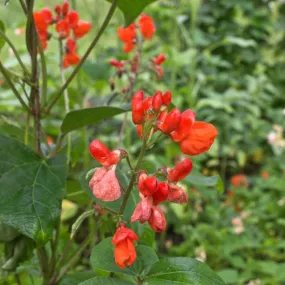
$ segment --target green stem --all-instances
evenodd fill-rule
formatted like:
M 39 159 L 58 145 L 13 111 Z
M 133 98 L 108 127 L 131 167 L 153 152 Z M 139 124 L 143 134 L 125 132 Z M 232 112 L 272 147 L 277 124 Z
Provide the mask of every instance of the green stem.
M 42 45 L 39 39 L 38 40 L 38 46 L 40 57 L 41 64 L 42 86 L 41 90 L 42 90 L 41 106 L 42 108 L 46 105 L 47 91 L 47 70 L 45 58 L 44 52 L 42 46 Z
M 24 141 L 25 145 L 28 145 L 29 141 L 29 126 L 30 118 L 30 114 L 28 111 L 26 121 L 25 133 L 25 137 Z
M 65 83 L 54 97 L 46 109 L 46 113 L 49 113 L 52 108 L 64 91 L 69 85 L 73 79 L 77 74 L 79 70 L 88 57 L 89 55 L 92 51 L 101 37 L 104 31 L 108 25 L 112 17 L 117 6 L 117 0 L 113 0 L 109 11 L 101 27 L 98 32 L 98 33 L 90 45 L 80 62 L 73 71 Z
M 134 184 L 136 180 L 137 172 L 139 169 L 145 153 L 147 146 L 147 139 L 144 139 L 143 142 L 139 156 L 135 167 L 132 173 L 131 179 L 125 194 L 124 197 L 123 201 L 120 208 L 119 214 L 122 215 L 123 215 L 125 209 L 127 204 L 127 202 L 133 188 Z
M 14 93 L 16 97 L 17 97 L 21 104 L 27 111 L 31 112 L 30 108 L 29 107 L 22 98 L 20 94 L 17 89 L 16 89 L 7 72 L 6 71 L 5 67 L 3 66 L 1 62 L 0 63 L 0 70 L 9 86 Z
M 27 9 L 26 5 L 23 0 L 19 0 L 20 3 L 25 14 L 27 14 Z
M 21 59 L 21 58 L 15 47 L 8 37 L 2 32 L 4 31 L 0 30 L 0 35 L 8 44 L 13 51 L 14 54 L 19 63 L 23 70 L 26 75 L 28 75 L 31 73 L 28 70 L 25 66 Z

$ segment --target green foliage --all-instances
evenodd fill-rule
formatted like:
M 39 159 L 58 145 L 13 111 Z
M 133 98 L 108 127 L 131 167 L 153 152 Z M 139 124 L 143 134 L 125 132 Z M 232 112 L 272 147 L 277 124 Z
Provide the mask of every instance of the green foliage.
M 133 283 L 119 279 L 110 278 L 104 277 L 96 277 L 79 284 L 80 285 L 134 285 L 134 283 Z
M 0 29 L 2 33 L 5 33 L 5 26 L 3 22 L 4 21 L 0 21 Z M 1 36 L 0 37 L 0 52 L 3 46 L 4 46 L 5 42 L 4 38 Z
M 1 189 L 0 214 L 0 218 L 7 224 L 15 228 L 25 235 L 33 239 L 40 244 L 46 243 L 51 238 L 53 227 L 60 215 L 61 203 L 64 196 L 66 175 L 67 175 L 67 167 L 65 157 L 60 155 L 48 160 L 43 160 L 37 156 L 34 152 L 19 142 L 9 137 L 0 136 L 0 160 L 1 178 L 0 185 Z

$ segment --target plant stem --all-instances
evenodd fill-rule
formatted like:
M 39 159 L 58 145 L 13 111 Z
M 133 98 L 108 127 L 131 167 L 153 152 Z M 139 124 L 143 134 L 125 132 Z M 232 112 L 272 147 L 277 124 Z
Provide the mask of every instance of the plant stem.
M 63 66 L 63 56 L 64 52 L 63 47 L 63 43 L 61 39 L 59 39 L 59 52 L 60 68 L 61 80 L 63 85 L 64 85 L 66 81 L 65 78 Z M 71 156 L 71 136 L 70 132 L 67 136 L 67 164 L 69 164 Z M 68 90 L 66 89 L 62 92 L 64 93 L 64 97 L 65 109 L 66 115 L 70 110 L 69 103 L 69 99 Z
M 27 9 L 26 5 L 23 0 L 19 0 L 20 3 L 25 14 L 27 14 Z
M 50 152 L 48 156 L 51 157 L 53 156 L 58 152 L 62 145 L 64 137 L 65 137 L 65 134 L 60 134 L 57 141 L 55 148 Z
M 103 23 L 96 36 L 85 53 L 80 62 L 73 71 L 65 83 L 54 97 L 44 112 L 49 113 L 52 108 L 64 91 L 68 86 L 79 71 L 79 70 L 87 58 L 94 48 L 101 37 L 104 31 L 108 25 L 117 6 L 117 0 L 113 0 L 109 11 Z
M 30 73 L 22 61 L 20 56 L 12 42 L 10 40 L 0 28 L 0 35 L 8 44 L 12 50 L 15 56 L 18 61 L 24 72 L 24 74 L 29 75 Z
M 127 189 L 122 203 L 120 209 L 119 214 L 122 215 L 123 215 L 129 197 L 133 188 L 134 184 L 136 180 L 137 172 L 139 169 L 145 153 L 147 146 L 147 140 L 148 139 L 144 138 L 142 147 L 141 148 L 136 165 L 132 173 L 132 175 Z
M 22 284 L 20 279 L 19 274 L 16 273 L 15 275 L 15 279 L 17 283 L 17 285 L 21 285 Z
M 28 145 L 29 141 L 29 124 L 30 118 L 30 114 L 28 111 L 26 121 L 25 133 L 25 136 L 24 141 L 25 145 Z
M 44 52 L 42 46 L 42 45 L 39 39 L 38 40 L 38 47 L 40 56 L 41 66 L 42 84 L 42 89 L 41 87 L 42 93 L 41 102 L 41 106 L 43 109 L 46 103 L 47 93 L 47 70 L 45 58 Z
M 16 96 L 20 102 L 23 107 L 24 108 L 28 111 L 31 112 L 31 109 L 29 107 L 22 98 L 20 94 L 17 89 L 16 89 L 7 72 L 5 68 L 0 61 L 0 70 L 9 86 Z

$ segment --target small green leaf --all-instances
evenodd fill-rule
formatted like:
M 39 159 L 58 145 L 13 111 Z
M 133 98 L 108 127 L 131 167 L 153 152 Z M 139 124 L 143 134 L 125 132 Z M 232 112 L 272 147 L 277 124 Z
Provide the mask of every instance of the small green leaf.
M 65 134 L 72 131 L 104 119 L 110 118 L 114 116 L 122 113 L 127 112 L 127 110 L 114 107 L 96 107 L 92 108 L 88 108 L 79 110 L 72 111 L 66 114 L 66 115 L 63 121 L 61 128 L 62 133 Z
M 154 250 L 149 247 L 140 245 L 136 247 L 137 255 L 137 259 L 133 265 L 124 269 L 120 269 L 116 264 L 114 258 L 114 246 L 111 242 L 112 238 L 106 238 L 93 249 L 90 260 L 92 265 L 93 269 L 99 269 L 104 271 L 122 273 L 137 276 L 143 274 L 145 270 L 147 270 L 151 264 L 152 264 L 159 260 Z
M 119 279 L 110 278 L 106 277 L 97 277 L 93 278 L 81 283 L 78 284 L 81 285 L 134 285 L 134 283 L 131 283 L 131 282 Z
M 181 285 L 226 285 L 221 278 L 205 264 L 195 259 L 183 257 L 178 257 L 176 258 L 170 258 L 161 260 L 153 264 L 145 279 L 145 285 L 177 285 L 178 283 Z
M 14 139 L 0 135 L 0 218 L 7 224 L 15 228 L 23 234 L 33 239 L 40 244 L 46 243 L 51 237 L 54 226 L 60 215 L 61 207 L 61 203 L 64 196 L 67 171 L 66 157 L 59 155 L 48 160 L 44 160 L 39 157 L 30 149 L 21 143 Z
M 135 20 L 144 9 L 146 6 L 156 1 L 157 0 L 118 0 L 117 3 L 117 5 L 122 12 L 123 12 L 125 20 L 125 26 L 127 26 L 134 22 Z M 108 2 L 112 2 L 112 0 L 107 0 Z
M 2 33 L 5 33 L 5 27 L 4 23 L 0 20 L 0 29 Z M 5 43 L 5 42 L 4 38 L 0 36 L 0 50 L 1 50 Z

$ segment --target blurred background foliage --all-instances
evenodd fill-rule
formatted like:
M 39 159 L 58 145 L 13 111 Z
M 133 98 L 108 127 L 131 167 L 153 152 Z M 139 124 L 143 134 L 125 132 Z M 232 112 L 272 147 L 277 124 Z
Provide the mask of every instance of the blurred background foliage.
M 219 129 L 219 137 L 209 153 L 193 158 L 195 171 L 184 184 L 189 193 L 189 204 L 185 206 L 170 205 L 167 212 L 168 230 L 155 238 L 147 227 L 138 226 L 144 233 L 146 243 L 158 250 L 161 256 L 182 256 L 197 257 L 217 271 L 227 284 L 270 285 L 285 284 L 285 159 L 283 129 L 285 125 L 285 53 L 285 1 L 235 0 L 159 0 L 144 11 L 154 19 L 157 29 L 154 39 L 144 46 L 143 57 L 147 58 L 163 53 L 168 57 L 164 66 L 165 76 L 159 81 L 145 73 L 135 84 L 135 90 L 143 89 L 151 95 L 157 90 L 172 90 L 173 103 L 182 109 L 190 108 L 196 111 L 198 120 L 211 122 Z M 128 55 L 123 52 L 115 30 L 124 22 L 121 13 L 117 12 L 95 50 L 69 88 L 72 109 L 106 105 L 116 91 L 119 95 L 111 102 L 113 106 L 128 106 L 129 102 L 123 99 L 120 90 L 125 86 L 124 78 L 119 82 L 115 82 L 115 91 L 111 91 L 108 82 L 114 70 L 109 64 L 110 58 L 127 59 Z M 80 213 L 92 204 L 86 190 L 85 173 L 95 165 L 88 152 L 88 143 L 95 137 L 102 140 L 112 148 L 116 146 L 124 114 L 72 133 L 72 163 L 67 184 L 67 193 L 62 218 L 66 221 L 61 232 L 62 247 L 67 240 L 71 225 Z M 0 74 L 0 132 L 23 141 L 25 118 L 17 101 Z M 18 2 L 10 0 L 7 6 L 0 0 L 0 19 L 5 23 L 6 33 L 18 49 L 24 62 L 29 65 L 29 58 L 25 51 L 24 19 Z M 80 13 L 82 19 L 93 22 L 93 30 L 79 45 L 79 54 L 83 54 L 97 30 L 109 5 L 103 0 L 74 1 L 72 3 Z M 166 139 L 150 151 L 143 164 L 149 170 L 172 165 L 181 155 L 178 146 Z M 50 99 L 60 86 L 57 43 L 50 42 L 46 54 L 48 66 L 48 95 Z M 62 99 L 53 110 L 52 115 L 43 120 L 44 135 L 49 139 L 43 148 L 53 148 L 63 116 L 64 104 Z M 128 120 L 122 146 L 135 158 L 140 144 L 132 122 Z M 112 233 L 114 222 L 104 215 L 99 225 L 90 220 L 84 224 L 86 228 L 97 228 L 100 239 Z M 6 66 L 16 73 L 21 69 L 7 45 L 1 51 L 0 58 Z M 87 253 L 76 264 L 73 269 L 75 276 L 81 280 L 90 276 Z M 30 284 L 30 274 L 36 284 L 39 273 L 36 269 L 33 260 L 18 267 L 17 272 L 28 272 L 26 284 Z M 54 6 L 57 1 L 35 1 L 38 8 Z M 247 183 L 236 183 L 231 178 L 237 174 L 245 175 Z M 75 241 L 79 244 L 85 236 L 84 227 Z M 79 284 L 67 278 L 60 284 Z M 221 184 L 216 175 L 220 175 L 224 185 L 224 193 Z M 206 182 L 199 172 L 210 177 Z M 7 278 L 4 284 L 14 284 Z

